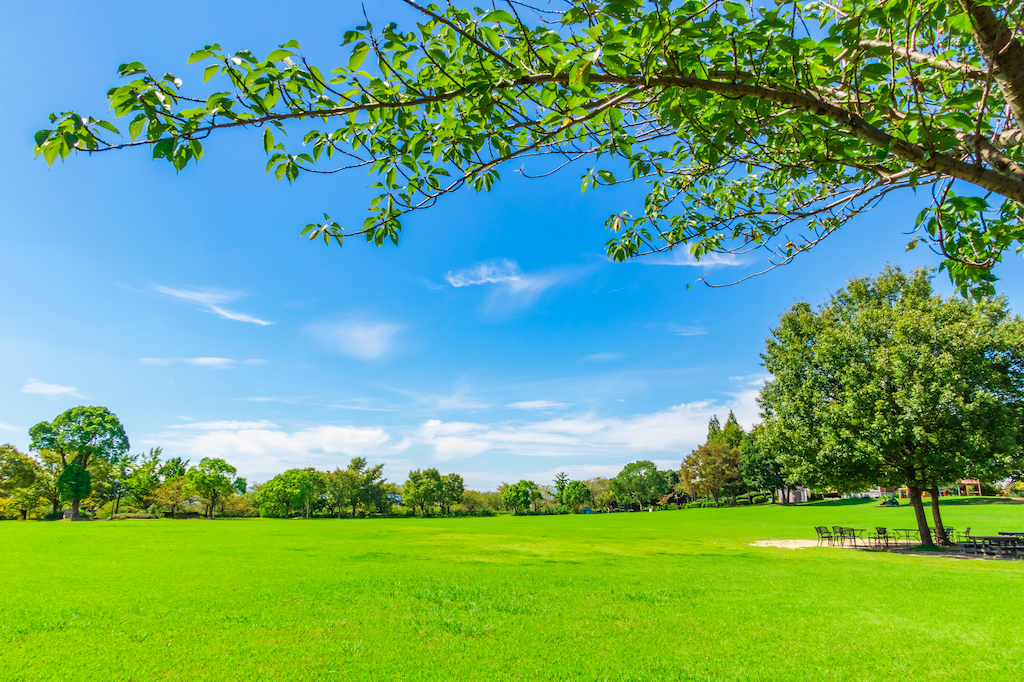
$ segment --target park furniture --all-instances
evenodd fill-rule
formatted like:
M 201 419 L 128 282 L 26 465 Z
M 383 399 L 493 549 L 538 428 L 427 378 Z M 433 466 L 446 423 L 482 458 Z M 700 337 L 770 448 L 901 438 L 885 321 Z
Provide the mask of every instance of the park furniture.
M 841 527 L 840 531 L 842 542 L 844 546 L 847 540 L 856 548 L 858 545 L 858 539 L 863 543 L 864 540 L 863 535 L 866 529 L 859 529 L 848 527 Z
M 982 550 L 986 556 L 995 556 L 999 557 L 1004 556 L 1016 559 L 1024 555 L 1024 539 L 1016 536 L 999 535 L 997 536 L 972 536 L 971 539 L 977 543 L 981 543 Z
M 971 528 L 967 527 L 965 531 L 957 533 L 957 538 L 956 542 L 965 542 L 969 541 L 969 537 L 971 532 Z
M 876 547 L 884 545 L 887 548 L 889 544 L 889 540 L 893 537 L 888 532 L 886 528 L 882 527 L 876 527 L 874 534 L 868 535 L 868 540 L 874 541 Z
M 818 543 L 819 547 L 823 541 L 828 543 L 829 547 L 834 544 L 834 536 L 827 526 L 816 526 L 815 530 L 817 534 Z

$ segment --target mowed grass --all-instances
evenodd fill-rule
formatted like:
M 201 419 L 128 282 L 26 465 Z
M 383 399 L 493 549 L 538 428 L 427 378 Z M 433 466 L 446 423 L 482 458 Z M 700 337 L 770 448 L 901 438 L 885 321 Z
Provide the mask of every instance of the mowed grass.
M 734 680 L 1020 679 L 1024 562 L 964 560 L 823 548 L 799 550 L 750 547 L 758 539 L 813 538 L 813 525 L 913 527 L 911 509 L 879 509 L 872 503 L 835 504 L 579 516 L 462 519 L 137 521 L 74 523 L 0 522 L 0 678 L 7 680 Z M 1024 505 L 951 505 L 944 510 L 948 525 L 984 533 L 1024 529 Z

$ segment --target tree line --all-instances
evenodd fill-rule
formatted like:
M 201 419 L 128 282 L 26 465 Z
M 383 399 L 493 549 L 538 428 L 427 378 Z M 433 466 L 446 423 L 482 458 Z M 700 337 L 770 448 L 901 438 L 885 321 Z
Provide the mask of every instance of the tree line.
M 584 509 L 648 508 L 697 502 L 716 506 L 761 492 L 786 502 L 789 487 L 804 485 L 824 491 L 853 492 L 877 486 L 907 486 L 922 539 L 932 537 L 922 497 L 928 492 L 936 537 L 945 539 L 938 491 L 964 477 L 988 481 L 1024 477 L 1024 319 L 1010 314 L 1005 298 L 945 299 L 932 292 L 932 273 L 923 268 L 909 275 L 888 266 L 878 277 L 855 279 L 816 309 L 803 301 L 784 314 L 768 339 L 761 361 L 771 375 L 758 396 L 762 421 L 746 433 L 731 412 L 724 425 L 712 417 L 706 441 L 685 457 L 678 470 L 661 471 L 650 461 L 631 462 L 612 479 L 571 480 L 559 473 L 551 487 L 524 479 L 489 492 L 467 490 L 461 476 L 432 468 L 412 471 L 401 485 L 383 479 L 383 465 L 370 466 L 362 457 L 330 472 L 294 468 L 252 487 L 223 459 L 205 458 L 193 466 L 179 458 L 162 461 L 159 447 L 146 454 L 129 455 L 129 441 L 118 418 L 104 407 L 76 407 L 30 428 L 32 458 L 7 445 L 0 448 L 0 503 L 25 519 L 45 502 L 55 516 L 66 504 L 77 517 L 83 500 L 92 515 L 102 509 L 115 517 L 126 498 L 136 509 L 174 512 L 182 507 L 209 517 L 233 513 L 269 516 L 367 514 L 415 513 L 419 515 L 565 513 Z

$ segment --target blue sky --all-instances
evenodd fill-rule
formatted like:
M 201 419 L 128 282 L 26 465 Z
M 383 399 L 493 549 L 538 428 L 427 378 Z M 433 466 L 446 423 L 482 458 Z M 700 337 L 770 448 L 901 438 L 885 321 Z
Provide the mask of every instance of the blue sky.
M 677 259 L 611 264 L 603 256 L 605 216 L 637 207 L 641 188 L 579 193 L 580 166 L 550 180 L 525 180 L 510 172 L 490 195 L 461 194 L 407 221 L 403 243 L 379 249 L 353 242 L 341 250 L 301 239 L 300 227 L 326 212 L 345 224 L 361 223 L 371 180 L 360 174 L 303 179 L 290 186 L 268 178 L 258 132 L 235 131 L 208 142 L 203 162 L 179 174 L 141 150 L 70 159 L 51 168 L 32 158 L 32 135 L 52 112 L 70 108 L 102 117 L 117 64 L 134 59 L 197 83 L 200 70 L 183 66 L 188 53 L 210 42 L 262 52 L 295 37 L 314 63 L 330 66 L 348 56 L 338 45 L 345 30 L 362 22 L 360 4 L 346 0 L 340 3 L 269 4 L 254 11 L 186 2 L 148 7 L 133 3 L 17 3 L 7 7 L 0 33 L 12 56 L 0 144 L 2 267 L 0 271 L 0 439 L 27 448 L 27 427 L 77 404 L 103 404 L 119 415 L 136 451 L 162 445 L 167 455 L 224 457 L 253 481 L 295 466 L 335 467 L 356 455 L 387 464 L 388 477 L 401 482 L 409 469 L 430 466 L 463 474 L 471 486 L 486 488 L 525 477 L 547 484 L 558 470 L 576 477 L 613 474 L 626 462 L 643 457 L 673 468 L 704 436 L 709 415 L 734 409 L 745 427 L 757 420 L 754 398 L 763 375 L 758 355 L 778 316 L 798 300 L 820 301 L 853 276 L 871 275 L 891 261 L 907 268 L 939 262 L 928 250 L 903 251 L 921 199 L 906 194 L 884 204 L 792 265 L 728 289 L 685 288 L 708 270 Z M 1012 256 L 998 271 L 1012 306 L 1024 292 L 1020 258 Z M 389 0 L 367 6 L 375 24 L 413 19 L 401 3 Z M 754 261 L 714 267 L 713 278 L 724 282 L 757 269 Z

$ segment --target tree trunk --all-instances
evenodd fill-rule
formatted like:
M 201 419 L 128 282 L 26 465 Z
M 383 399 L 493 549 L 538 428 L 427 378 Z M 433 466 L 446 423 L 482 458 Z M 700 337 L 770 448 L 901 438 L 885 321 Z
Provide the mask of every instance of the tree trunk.
M 21 515 L 21 520 L 23 521 L 27 520 L 27 515 L 28 511 L 27 509 L 23 509 L 20 511 Z
M 941 518 L 941 514 L 939 504 L 939 491 L 937 487 L 933 486 L 929 491 L 931 496 L 931 508 L 935 530 L 935 538 L 938 543 L 943 546 L 947 546 L 950 544 Z
M 788 493 L 786 487 L 784 484 L 780 491 L 781 504 L 784 506 L 788 504 L 789 499 Z
M 80 499 L 74 499 L 72 503 L 72 518 L 76 520 L 79 516 Z
M 115 513 L 119 512 L 119 504 L 121 497 L 119 494 L 116 498 L 115 507 Z
M 933 546 L 926 515 L 924 509 L 922 499 L 922 489 L 915 486 L 908 485 L 911 502 L 914 508 L 920 537 L 922 545 Z
M 175 513 L 176 505 L 171 504 L 171 510 L 170 517 L 173 519 L 175 517 Z

